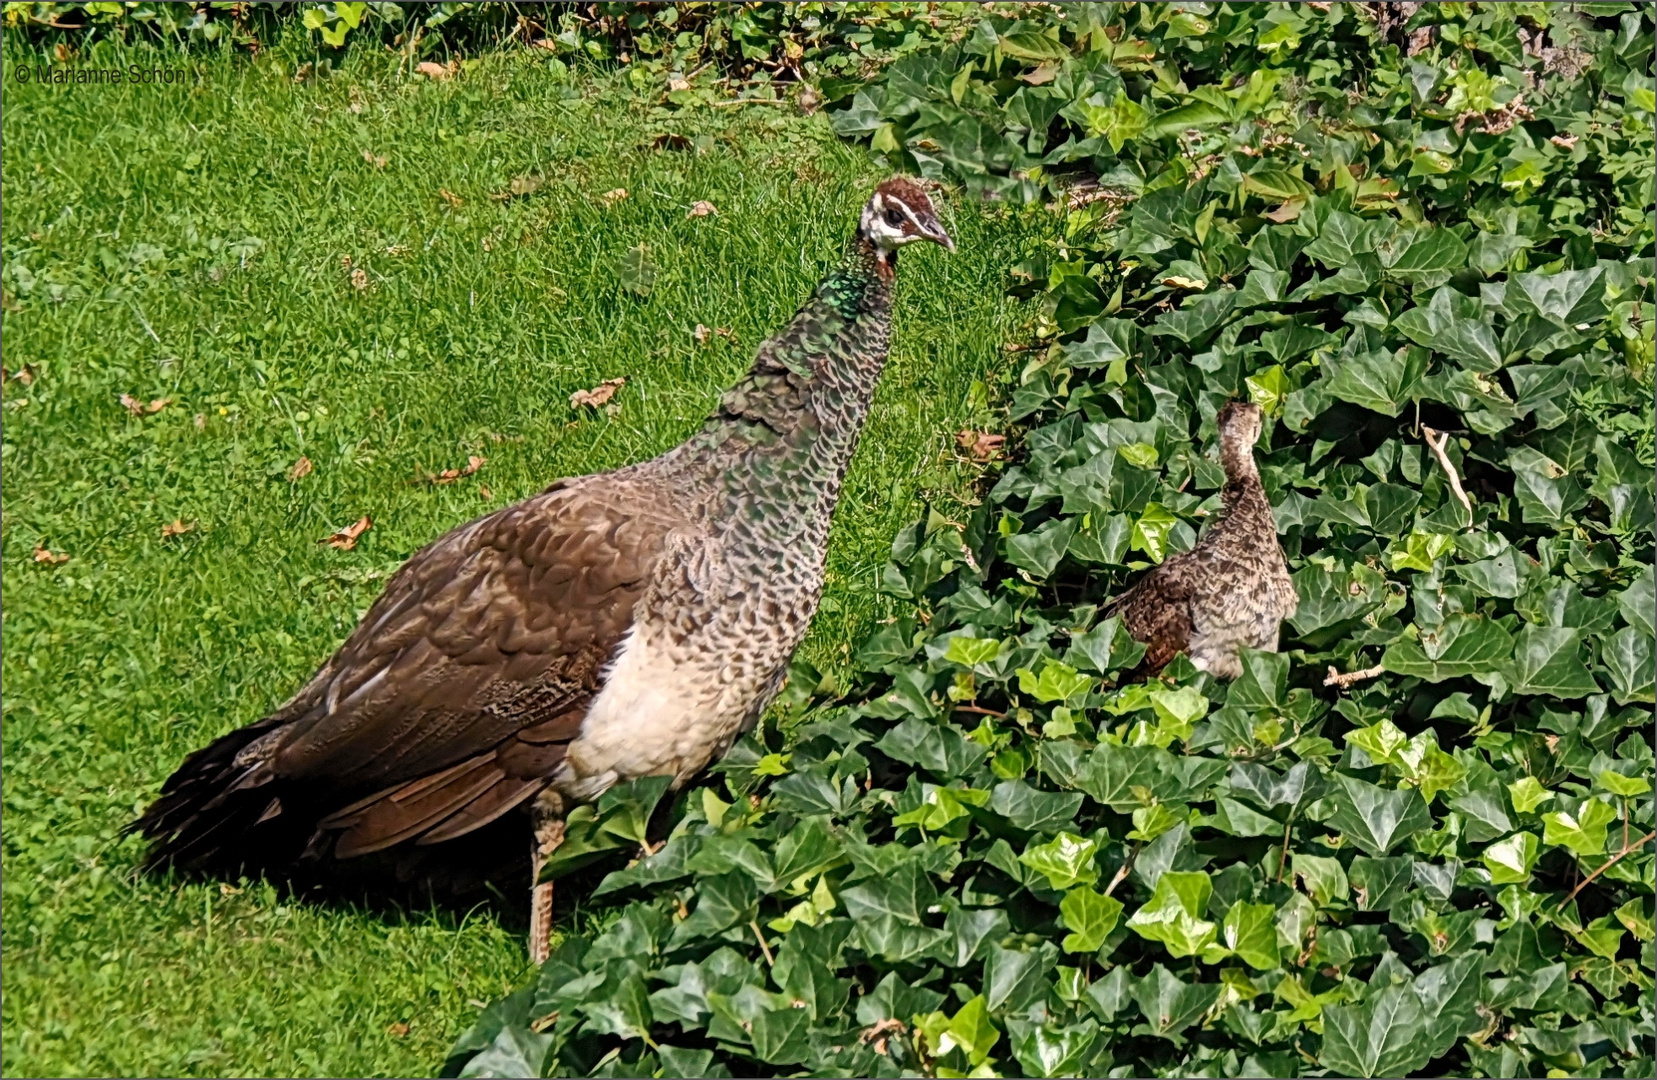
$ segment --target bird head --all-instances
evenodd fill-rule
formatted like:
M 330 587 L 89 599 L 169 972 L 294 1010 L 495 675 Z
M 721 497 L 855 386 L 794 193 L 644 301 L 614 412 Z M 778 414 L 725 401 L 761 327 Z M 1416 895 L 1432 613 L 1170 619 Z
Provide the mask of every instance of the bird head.
M 1217 414 L 1216 421 L 1222 442 L 1236 446 L 1241 449 L 1248 449 L 1254 446 L 1262 432 L 1263 414 L 1259 406 L 1251 402 L 1234 400 L 1227 403 Z
M 914 181 L 901 177 L 894 177 L 881 183 L 866 204 L 860 220 L 859 233 L 878 250 L 888 253 L 917 240 L 930 240 L 951 251 L 955 249 L 954 242 L 942 226 L 930 199 L 924 190 Z

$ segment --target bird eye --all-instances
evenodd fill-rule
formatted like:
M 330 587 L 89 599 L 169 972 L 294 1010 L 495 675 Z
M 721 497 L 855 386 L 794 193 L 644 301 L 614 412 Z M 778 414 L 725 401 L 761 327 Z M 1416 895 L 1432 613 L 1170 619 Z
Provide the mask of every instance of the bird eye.
M 904 216 L 900 211 L 893 209 L 887 209 L 884 215 L 884 219 L 887 224 L 894 227 L 900 226 L 904 220 Z

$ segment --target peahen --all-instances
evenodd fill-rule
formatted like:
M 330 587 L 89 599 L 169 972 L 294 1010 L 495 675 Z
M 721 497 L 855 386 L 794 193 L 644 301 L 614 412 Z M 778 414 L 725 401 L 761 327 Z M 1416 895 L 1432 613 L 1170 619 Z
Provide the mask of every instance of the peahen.
M 692 438 L 658 458 L 605 474 L 560 480 L 538 495 L 459 527 L 419 551 L 395 574 L 348 639 L 296 695 L 267 718 L 232 732 L 186 758 L 133 828 L 152 840 L 148 864 L 220 873 L 248 870 L 321 878 L 353 860 L 431 879 L 529 851 L 532 875 L 561 840 L 563 815 L 621 780 L 667 774 L 680 786 L 729 749 L 775 695 L 820 600 L 832 512 L 888 353 L 897 252 L 922 239 L 955 249 L 924 190 L 905 178 L 882 182 L 867 202 L 844 256 L 784 330 L 761 345 L 751 369 Z M 551 927 L 551 883 L 532 886 L 530 952 L 544 959 Z
M 1271 508 L 1262 487 L 1252 450 L 1262 431 L 1262 412 L 1254 403 L 1232 401 L 1217 413 L 1221 463 L 1227 480 L 1222 490 L 1222 514 L 1192 549 L 1169 557 L 1109 604 L 1105 612 L 1119 614 L 1130 635 L 1147 646 L 1143 667 L 1154 674 L 1181 652 L 1187 652 L 1195 666 L 1227 680 L 1241 675 L 1240 648 L 1276 651 L 1281 621 L 1294 613 L 1299 599 L 1287 570 Z

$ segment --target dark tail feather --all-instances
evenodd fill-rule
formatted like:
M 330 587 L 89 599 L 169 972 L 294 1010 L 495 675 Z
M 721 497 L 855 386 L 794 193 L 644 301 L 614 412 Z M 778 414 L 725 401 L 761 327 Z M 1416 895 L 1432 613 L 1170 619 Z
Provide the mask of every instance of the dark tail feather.
M 153 842 L 144 862 L 147 869 L 177 868 L 190 870 L 235 871 L 245 864 L 269 863 L 282 857 L 270 842 L 293 828 L 267 828 L 279 824 L 282 814 L 271 815 L 275 779 L 260 761 L 236 762 L 249 745 L 277 725 L 267 719 L 232 732 L 187 757 L 167 781 L 155 802 L 126 829 L 144 836 Z M 257 825 L 267 826 L 257 844 L 250 844 L 248 834 Z

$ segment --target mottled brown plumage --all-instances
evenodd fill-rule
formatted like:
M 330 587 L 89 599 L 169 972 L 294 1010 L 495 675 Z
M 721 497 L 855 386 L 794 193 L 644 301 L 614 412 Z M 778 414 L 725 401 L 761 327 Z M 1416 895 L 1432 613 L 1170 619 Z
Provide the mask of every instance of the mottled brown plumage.
M 1169 557 L 1108 606 L 1106 612 L 1119 614 L 1132 636 L 1146 645 L 1145 668 L 1154 673 L 1183 651 L 1197 667 L 1225 679 L 1241 674 L 1240 648 L 1276 651 L 1281 621 L 1293 613 L 1299 601 L 1288 573 L 1269 503 L 1262 488 L 1252 451 L 1262 429 L 1261 409 L 1249 402 L 1230 402 L 1217 415 L 1222 463 L 1226 476 L 1221 515 L 1192 549 Z
M 565 479 L 532 498 L 455 529 L 416 554 L 397 573 L 344 644 L 291 700 L 265 719 L 229 734 L 187 758 L 134 827 L 153 840 L 150 863 L 213 871 L 260 869 L 328 871 L 379 854 L 392 858 L 398 874 L 441 885 L 489 868 L 500 850 L 482 831 L 523 807 L 515 827 L 541 860 L 560 839 L 563 812 L 624 779 L 665 774 L 681 785 L 729 748 L 775 695 L 820 597 L 831 515 L 887 355 L 897 250 L 919 239 L 953 247 L 923 190 L 908 180 L 881 183 L 866 205 L 844 258 L 785 329 L 761 346 L 752 369 L 689 441 L 655 459 L 607 474 Z M 535 891 L 534 952 L 545 946 L 551 896 L 549 884 Z

